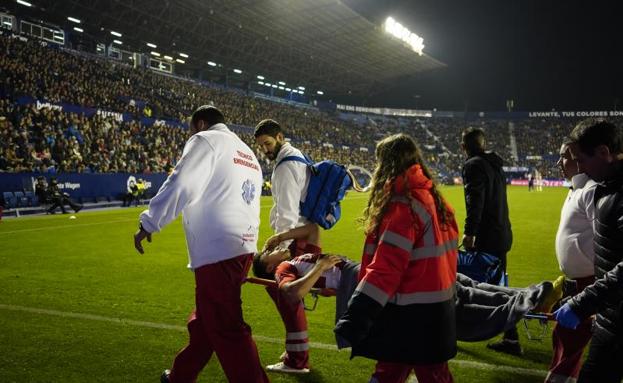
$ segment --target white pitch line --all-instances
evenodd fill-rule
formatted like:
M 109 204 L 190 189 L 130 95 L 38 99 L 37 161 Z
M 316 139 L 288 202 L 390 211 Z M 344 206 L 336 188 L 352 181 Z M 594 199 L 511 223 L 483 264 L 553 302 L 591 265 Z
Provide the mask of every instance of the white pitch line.
M 91 223 L 64 225 L 49 226 L 37 228 L 25 229 L 9 231 L 0 231 L 0 235 L 7 234 L 11 234 L 27 232 L 52 230 L 68 228 L 82 227 L 100 225 L 126 222 L 139 221 L 136 219 L 126 219 L 124 220 L 106 221 Z
M 5 310 L 55 316 L 65 318 L 82 319 L 113 323 L 117 324 L 168 330 L 187 332 L 187 326 L 174 325 L 145 321 L 141 321 L 119 318 L 90 314 L 36 308 L 13 305 L 0 304 L 0 309 Z M 514 374 L 541 377 L 545 377 L 548 372 L 544 370 L 514 367 L 505 365 L 497 365 L 467 360 L 453 359 L 448 362 L 464 367 L 485 370 L 507 372 Z M 335 345 L 316 342 L 309 342 L 311 348 L 335 351 L 348 351 L 348 349 L 342 350 L 338 350 Z M 260 342 L 279 344 L 284 343 L 283 339 L 268 337 L 254 334 L 253 338 Z

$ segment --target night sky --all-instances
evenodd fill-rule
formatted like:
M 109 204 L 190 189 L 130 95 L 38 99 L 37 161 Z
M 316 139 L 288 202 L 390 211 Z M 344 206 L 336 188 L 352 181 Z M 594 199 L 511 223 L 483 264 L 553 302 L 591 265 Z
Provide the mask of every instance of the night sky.
M 397 81 L 398 86 L 375 95 L 365 102 L 370 106 L 387 106 L 417 108 L 435 108 L 439 110 L 506 111 L 506 99 L 514 99 L 516 111 L 573 110 L 604 110 L 623 109 L 623 7 L 620 1 L 607 1 L 467 0 L 343 0 L 347 5 L 377 25 L 381 25 L 385 18 L 390 15 L 424 39 L 426 53 L 448 65 L 447 68 L 415 76 L 405 81 Z

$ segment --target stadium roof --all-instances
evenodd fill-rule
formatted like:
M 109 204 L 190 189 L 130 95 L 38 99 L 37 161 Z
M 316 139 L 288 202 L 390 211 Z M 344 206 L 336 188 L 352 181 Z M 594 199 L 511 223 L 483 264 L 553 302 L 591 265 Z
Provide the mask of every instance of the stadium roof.
M 208 68 L 206 62 L 211 61 L 222 65 L 211 70 L 224 70 L 241 69 L 247 81 L 256 81 L 256 75 L 264 76 L 267 82 L 284 82 L 290 87 L 303 86 L 310 91 L 322 90 L 328 95 L 342 95 L 365 96 L 393 86 L 403 78 L 419 73 L 443 67 L 443 63 L 425 54 L 421 56 L 339 1 L 335 0 L 216 0 L 212 1 L 192 0 L 169 0 L 163 1 L 141 0 L 63 0 L 32 0 L 35 8 L 43 9 L 46 19 L 68 27 L 74 26 L 66 18 L 71 17 L 81 20 L 80 28 L 111 41 L 119 38 L 108 34 L 111 29 L 122 34 L 123 48 L 146 52 L 156 50 L 162 55 L 173 56 L 181 51 L 191 57 L 185 59 L 187 68 Z M 157 49 L 146 47 L 147 42 L 157 45 Z

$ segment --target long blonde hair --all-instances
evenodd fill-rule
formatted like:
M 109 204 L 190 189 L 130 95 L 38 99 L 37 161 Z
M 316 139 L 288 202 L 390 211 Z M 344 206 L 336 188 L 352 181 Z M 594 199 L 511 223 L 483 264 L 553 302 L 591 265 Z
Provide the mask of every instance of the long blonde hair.
M 385 138 L 376 145 L 377 164 L 371 182 L 371 191 L 367 206 L 364 210 L 361 220 L 363 224 L 366 235 L 376 233 L 382 219 L 385 214 L 390 201 L 394 194 L 394 183 L 396 178 L 405 172 L 412 166 L 416 164 L 420 165 L 424 175 L 433 182 L 431 192 L 434 198 L 438 216 L 443 226 L 448 222 L 453 214 L 447 208 L 445 202 L 434 181 L 431 173 L 423 160 L 421 152 L 416 143 L 410 136 L 400 133 Z

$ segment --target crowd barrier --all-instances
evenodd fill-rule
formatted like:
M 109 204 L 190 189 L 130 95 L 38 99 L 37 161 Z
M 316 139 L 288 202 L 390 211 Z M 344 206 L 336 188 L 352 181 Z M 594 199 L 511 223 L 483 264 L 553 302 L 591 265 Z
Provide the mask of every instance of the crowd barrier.
M 43 176 L 50 182 L 51 177 L 56 177 L 60 190 L 69 194 L 71 198 L 80 199 L 85 199 L 103 197 L 110 199 L 118 199 L 124 194 L 128 192 L 128 186 L 131 181 L 135 181 L 141 178 L 145 181 L 146 187 L 146 194 L 152 196 L 156 193 L 168 176 L 164 173 L 145 174 L 125 173 L 100 173 L 96 174 L 82 173 L 66 173 L 52 174 L 30 173 L 0 173 L 0 192 L 33 191 L 38 176 Z

